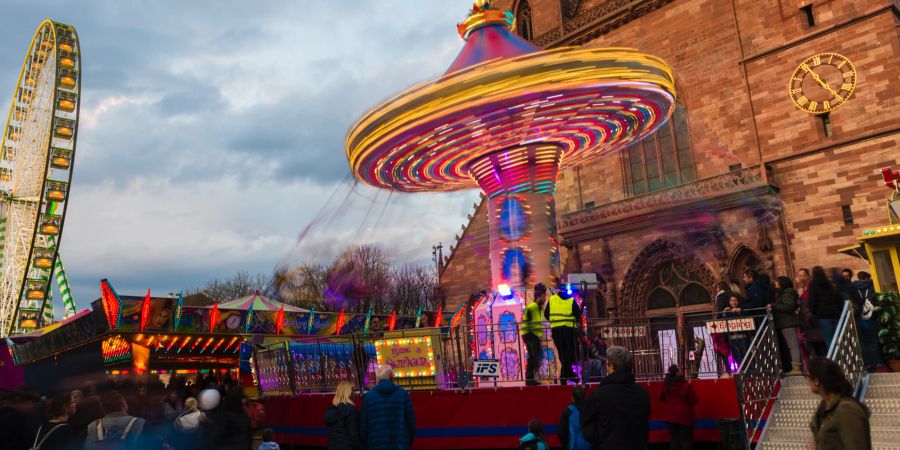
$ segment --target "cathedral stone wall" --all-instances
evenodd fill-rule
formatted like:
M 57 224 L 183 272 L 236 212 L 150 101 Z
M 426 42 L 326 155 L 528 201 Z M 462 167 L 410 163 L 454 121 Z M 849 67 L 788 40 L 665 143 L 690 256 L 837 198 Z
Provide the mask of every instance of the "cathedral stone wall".
M 628 194 L 625 156 L 617 152 L 560 172 L 556 194 L 563 272 L 597 272 L 607 283 L 604 298 L 610 311 L 640 308 L 645 298 L 630 298 L 629 268 L 642 266 L 641 258 L 651 261 L 648 248 L 684 249 L 716 278 L 733 281 L 748 263 L 775 276 L 791 274 L 796 268 L 818 265 L 866 269 L 863 260 L 837 253 L 837 249 L 854 244 L 864 228 L 880 225 L 888 221 L 884 201 L 889 193 L 880 182 L 881 167 L 900 167 L 900 38 L 900 6 L 893 0 L 623 0 L 530 0 L 533 40 L 542 46 L 629 47 L 661 57 L 672 67 L 679 89 L 679 101 L 685 106 L 697 181 L 673 188 L 636 196 Z M 838 53 L 855 65 L 857 81 L 852 97 L 825 118 L 795 108 L 788 90 L 792 74 L 805 59 L 821 53 Z M 477 280 L 483 289 L 490 287 L 486 255 L 487 240 L 486 219 L 480 210 L 470 222 L 467 238 L 456 248 L 441 279 L 443 288 L 459 297 Z M 504 7 L 519 8 L 524 0 L 494 2 Z M 807 10 L 811 11 L 815 25 L 810 25 Z

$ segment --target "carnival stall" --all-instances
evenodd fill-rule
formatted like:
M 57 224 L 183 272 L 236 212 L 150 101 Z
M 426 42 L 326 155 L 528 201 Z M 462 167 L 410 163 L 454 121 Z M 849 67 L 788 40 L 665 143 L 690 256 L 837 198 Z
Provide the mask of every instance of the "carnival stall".
M 886 202 L 887 216 L 887 224 L 864 228 L 862 234 L 858 239 L 858 243 L 838 250 L 839 252 L 858 257 L 867 261 L 870 267 L 873 280 L 877 292 L 899 291 L 900 281 L 900 173 L 885 167 L 882 171 L 885 186 L 892 191 Z

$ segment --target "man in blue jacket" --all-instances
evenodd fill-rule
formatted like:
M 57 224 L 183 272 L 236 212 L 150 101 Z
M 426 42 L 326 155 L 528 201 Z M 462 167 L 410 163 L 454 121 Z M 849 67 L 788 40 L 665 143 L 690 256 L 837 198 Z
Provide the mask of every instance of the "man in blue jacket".
M 376 370 L 377 385 L 363 396 L 362 409 L 360 419 L 360 435 L 366 448 L 370 450 L 406 450 L 411 448 L 415 435 L 415 420 L 410 396 L 405 390 L 392 382 L 393 371 L 391 367 L 386 365 L 379 365 Z

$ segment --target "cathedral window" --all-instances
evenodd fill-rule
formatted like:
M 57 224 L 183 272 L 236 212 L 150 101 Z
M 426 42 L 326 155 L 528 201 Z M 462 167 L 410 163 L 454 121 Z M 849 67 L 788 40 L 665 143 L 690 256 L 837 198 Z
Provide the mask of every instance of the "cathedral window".
M 628 147 L 624 153 L 625 159 L 626 181 L 631 195 L 638 195 L 663 189 L 694 181 L 696 176 L 685 109 L 683 105 L 677 104 L 674 112 L 669 121 L 652 134 L 642 140 Z
M 526 40 L 530 40 L 534 37 L 532 25 L 532 10 L 528 0 L 522 0 L 518 5 L 515 16 L 516 24 L 516 29 L 519 35 Z

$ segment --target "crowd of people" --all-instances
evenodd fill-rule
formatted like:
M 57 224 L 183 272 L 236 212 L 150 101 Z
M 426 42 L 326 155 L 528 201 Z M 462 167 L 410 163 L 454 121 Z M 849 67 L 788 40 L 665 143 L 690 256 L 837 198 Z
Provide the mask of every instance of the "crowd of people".
M 752 270 L 746 270 L 742 277 L 746 296 L 736 287 L 720 281 L 716 298 L 716 308 L 722 318 L 729 319 L 748 316 L 760 317 L 767 309 L 772 312 L 782 366 L 788 375 L 798 375 L 808 372 L 809 361 L 813 358 L 826 356 L 835 334 L 845 301 L 851 302 L 858 327 L 863 358 L 870 371 L 883 364 L 877 334 L 877 324 L 871 320 L 872 302 L 875 296 L 875 289 L 870 275 L 862 271 L 855 274 L 849 269 L 831 269 L 829 274 L 819 265 L 811 270 L 804 268 L 797 270 L 793 279 L 787 276 L 778 276 L 773 283 L 768 275 Z M 733 369 L 728 360 L 740 362 L 747 351 L 750 337 L 747 333 L 718 333 L 713 338 L 720 371 L 727 375 Z
M 645 450 L 649 445 L 651 406 L 650 393 L 635 380 L 633 354 L 623 347 L 611 346 L 606 351 L 607 376 L 587 394 L 585 385 L 575 385 L 571 392 L 572 402 L 562 410 L 556 434 L 563 449 L 570 450 L 612 449 L 623 450 Z M 324 422 L 328 429 L 328 449 L 333 450 L 405 450 L 411 448 L 416 434 L 415 418 L 410 396 L 404 389 L 393 383 L 391 367 L 382 365 L 376 371 L 378 385 L 363 395 L 360 411 L 353 400 L 353 386 L 350 382 L 341 383 L 337 388 L 332 404 L 325 413 Z M 817 449 L 854 450 L 871 450 L 869 415 L 867 407 L 853 397 L 849 382 L 838 364 L 825 358 L 815 357 L 809 360 L 807 378 L 811 392 L 822 399 L 809 425 Z M 666 423 L 670 436 L 670 448 L 674 450 L 689 450 L 693 448 L 694 407 L 699 400 L 681 367 L 672 364 L 665 376 L 659 398 L 661 409 L 656 415 Z M 541 421 L 533 419 L 527 423 L 527 433 L 517 441 L 519 450 L 550 450 Z
M 272 441 L 273 431 L 262 429 L 264 410 L 261 403 L 245 400 L 240 386 L 227 375 L 221 379 L 211 375 L 191 382 L 184 378 L 173 378 L 167 386 L 155 378 L 142 380 L 126 377 L 76 390 L 58 393 L 47 398 L 39 396 L 36 391 L 26 388 L 0 395 L 0 440 L 4 449 L 78 450 L 117 449 L 142 450 L 202 450 L 206 449 L 245 450 L 278 450 L 278 445 Z M 254 434 L 262 442 L 251 448 Z

